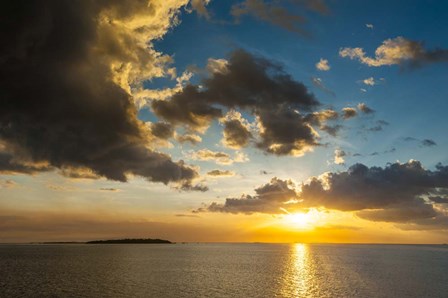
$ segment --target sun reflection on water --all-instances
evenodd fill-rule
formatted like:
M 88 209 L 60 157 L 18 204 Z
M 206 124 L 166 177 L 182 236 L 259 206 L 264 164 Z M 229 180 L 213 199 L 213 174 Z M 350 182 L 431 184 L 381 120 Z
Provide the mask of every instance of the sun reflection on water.
M 315 297 L 316 294 L 315 277 L 314 267 L 310 258 L 310 247 L 306 244 L 295 244 L 291 245 L 288 264 L 287 263 L 283 277 L 281 295 L 283 297 Z

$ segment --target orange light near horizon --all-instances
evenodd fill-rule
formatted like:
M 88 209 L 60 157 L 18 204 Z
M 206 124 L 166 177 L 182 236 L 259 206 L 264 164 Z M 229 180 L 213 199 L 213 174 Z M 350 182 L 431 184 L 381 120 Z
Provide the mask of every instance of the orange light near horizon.
M 315 209 L 311 209 L 306 212 L 290 213 L 289 212 L 282 218 L 287 226 L 296 228 L 304 230 L 308 230 L 312 229 L 317 225 L 322 225 L 322 213 Z

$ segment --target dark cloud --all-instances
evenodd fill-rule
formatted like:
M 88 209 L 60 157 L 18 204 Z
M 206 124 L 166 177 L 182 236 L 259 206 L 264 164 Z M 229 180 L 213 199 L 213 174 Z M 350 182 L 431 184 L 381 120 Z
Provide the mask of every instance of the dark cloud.
M 208 104 L 205 96 L 198 86 L 188 85 L 180 92 L 176 93 L 170 100 L 153 100 L 151 106 L 154 113 L 158 116 L 175 125 L 184 124 L 194 129 L 200 129 L 208 126 L 212 120 L 223 116 L 222 110 Z
M 202 139 L 199 135 L 193 134 L 184 134 L 182 135 L 178 135 L 176 136 L 176 140 L 181 143 L 189 143 L 193 145 L 195 145 L 201 142 L 202 140 Z
M 436 188 L 440 187 L 444 188 L 448 187 L 448 180 L 444 181 L 448 174 L 448 167 L 438 166 L 435 172 L 424 169 L 419 161 L 411 161 L 403 164 L 397 163 L 389 164 L 385 168 L 377 167 L 370 167 L 360 164 L 356 164 L 350 167 L 347 172 L 333 173 L 328 174 L 323 180 L 315 178 L 310 183 L 303 186 L 301 196 L 306 205 L 322 206 L 327 208 L 348 211 L 383 208 L 392 205 L 403 203 L 419 201 L 423 203 L 421 196 Z M 329 188 L 324 187 L 328 184 Z
M 196 171 L 181 162 L 175 162 L 167 155 L 149 150 L 150 131 L 145 124 L 138 119 L 129 85 L 138 84 L 142 80 L 166 73 L 166 64 L 171 58 L 154 51 L 148 44 L 152 39 L 158 38 L 166 32 L 180 4 L 163 5 L 156 7 L 149 5 L 144 1 L 41 1 L 30 0 L 25 3 L 18 1 L 2 5 L 0 16 L 2 21 L 0 57 L 0 140 L 12 148 L 13 158 L 2 155 L 0 169 L 31 173 L 37 168 L 26 168 L 21 162 L 26 159 L 28 164 L 44 164 L 56 168 L 86 168 L 92 170 L 96 175 L 115 180 L 126 181 L 127 174 L 140 175 L 152 181 L 165 183 L 191 180 L 197 176 Z M 160 20 L 155 18 L 162 14 L 166 19 Z M 135 19 L 141 20 L 137 26 Z
M 413 137 L 405 137 L 403 140 L 408 142 L 413 141 L 417 141 L 417 139 Z
M 18 158 L 11 153 L 6 151 L 0 151 L 0 174 L 12 174 L 19 173 L 28 174 L 32 174 L 40 172 L 44 172 L 54 170 L 51 166 L 44 162 L 36 163 L 30 160 L 26 160 L 24 159 Z
M 222 170 L 217 169 L 207 172 L 208 177 L 209 176 L 218 177 L 228 177 L 235 176 L 235 173 L 233 171 L 227 170 Z
M 344 126 L 339 124 L 335 124 L 337 125 L 324 125 L 320 127 L 320 129 L 326 132 L 330 135 L 334 137 L 335 137 Z
M 198 183 L 200 184 L 193 184 L 189 181 L 186 181 L 175 187 L 174 188 L 181 191 L 196 191 L 205 192 L 209 190 L 209 188 L 205 185 Z
M 176 217 L 187 217 L 196 218 L 200 218 L 200 216 L 193 214 L 175 214 Z
M 404 204 L 400 204 L 388 206 L 386 209 L 376 210 L 366 210 L 355 213 L 361 218 L 373 221 L 394 222 L 411 222 L 416 219 L 422 219 L 433 218 L 437 216 L 437 212 L 436 211 L 431 204 L 426 204 L 419 200 L 407 202 Z
M 284 6 L 283 7 L 279 1 L 253 0 L 245 0 L 232 6 L 231 13 L 238 22 L 243 16 L 248 15 L 252 16 L 256 18 L 292 32 L 307 36 L 310 34 L 303 28 L 307 20 L 304 16 L 291 12 L 291 10 Z M 323 0 L 291 0 L 290 3 L 298 5 L 303 9 L 308 9 L 323 14 L 328 14 L 329 10 Z
M 438 196 L 434 197 L 435 196 L 430 196 L 429 199 L 430 200 L 435 203 L 444 204 L 448 204 L 448 197 L 442 197 Z
M 323 110 L 316 112 L 311 113 L 305 116 L 307 122 L 314 126 L 317 126 L 320 130 L 324 131 L 333 136 L 336 136 L 337 134 L 343 127 L 341 124 L 334 124 L 330 125 L 326 123 L 329 121 L 337 120 L 340 118 L 338 113 L 336 111 L 329 109 L 325 110 Z
M 376 125 L 369 127 L 363 127 L 366 131 L 371 132 L 378 132 L 383 130 L 385 126 L 387 126 L 390 124 L 386 121 L 382 120 L 378 120 L 377 122 L 376 120 Z
M 430 139 L 425 139 L 421 141 L 421 144 L 426 147 L 430 147 L 438 145 L 437 144 L 436 142 Z
M 383 126 L 379 125 L 374 126 L 366 129 L 369 131 L 374 132 L 382 131 L 383 130 Z
M 305 22 L 305 17 L 292 13 L 285 8 L 277 5 L 277 3 L 267 3 L 263 0 L 246 0 L 241 3 L 237 4 L 232 7 L 231 14 L 238 20 L 245 15 L 251 15 L 258 19 L 268 22 L 272 24 L 280 27 L 292 32 L 298 33 L 302 35 L 307 35 L 306 31 L 302 27 Z
M 162 122 L 159 122 L 155 123 L 151 123 L 150 127 L 151 131 L 152 134 L 157 137 L 165 140 L 173 137 L 175 132 L 174 129 L 171 124 Z
M 224 128 L 223 131 L 223 144 L 230 148 L 238 149 L 247 146 L 249 142 L 253 137 L 253 136 L 248 127 L 242 120 L 241 118 L 231 118 L 223 121 Z
M 427 170 L 417 161 L 410 161 L 406 163 L 395 163 L 389 164 L 384 167 L 370 167 L 360 164 L 353 165 L 346 171 L 342 172 L 328 173 L 319 177 L 313 177 L 298 190 L 290 182 L 273 178 L 271 182 L 255 190 L 256 196 L 244 195 L 240 198 L 228 198 L 223 204 L 213 203 L 200 211 L 240 213 L 250 214 L 255 212 L 266 213 L 281 213 L 282 208 L 291 211 L 314 207 L 331 209 L 343 211 L 356 211 L 358 216 L 365 219 L 376 221 L 386 221 L 400 223 L 416 223 L 422 220 L 438 219 L 446 217 L 445 212 L 433 207 L 433 203 L 448 203 L 448 167 L 438 164 L 434 170 Z M 448 228 L 448 224 L 444 228 Z
M 97 179 L 100 177 L 94 173 L 91 169 L 87 168 L 83 168 L 79 167 L 75 168 L 65 166 L 58 172 L 62 175 L 68 178 L 77 179 Z
M 348 107 L 342 109 L 342 115 L 343 119 L 349 119 L 354 117 L 357 116 L 357 112 L 356 109 Z
M 357 106 L 358 109 L 365 114 L 372 114 L 376 111 L 366 105 L 365 103 L 359 103 Z
M 300 156 L 314 147 L 320 145 L 317 141 L 317 136 L 311 126 L 307 123 L 305 118 L 300 114 L 294 110 L 282 107 L 275 110 L 261 110 L 258 114 L 262 128 L 260 134 L 262 140 L 257 143 L 257 147 L 262 149 L 266 152 L 278 155 L 289 155 Z
M 437 145 L 437 144 L 434 140 L 430 139 L 426 139 L 420 140 L 416 138 L 412 137 L 406 137 L 402 139 L 407 142 L 416 142 L 420 143 L 421 146 L 428 147 L 432 147 Z
M 223 107 L 233 110 L 237 108 L 247 111 L 256 117 L 260 128 L 258 140 L 253 143 L 265 152 L 280 155 L 300 155 L 318 144 L 317 137 L 313 132 L 310 121 L 314 121 L 306 113 L 318 108 L 319 103 L 303 84 L 294 80 L 290 75 L 284 72 L 282 66 L 263 58 L 255 56 L 243 50 L 237 50 L 232 53 L 224 69 L 212 73 L 202 81 L 201 86 L 188 85 L 168 100 L 155 100 L 150 103 L 156 115 L 175 125 L 184 124 L 190 129 L 204 131 L 213 119 L 220 118 L 224 115 Z M 240 113 L 237 118 L 235 112 L 233 117 L 226 116 L 223 121 L 225 125 L 224 134 L 229 144 L 234 147 L 246 145 L 252 134 Z
M 383 153 L 392 153 L 396 152 L 397 149 L 395 147 L 391 147 L 393 148 L 383 151 Z
M 298 198 L 294 188 L 294 186 L 291 181 L 287 181 L 276 178 L 273 178 L 270 182 L 256 189 L 255 190 L 255 196 L 244 195 L 240 198 L 227 198 L 224 204 L 213 203 L 204 209 L 200 209 L 199 211 L 221 212 L 232 213 L 241 213 L 250 214 L 258 212 L 259 213 L 283 213 L 285 212 L 281 209 L 285 207 L 285 202 Z
M 121 190 L 117 188 L 100 188 L 100 190 L 105 191 L 115 192 L 119 192 Z

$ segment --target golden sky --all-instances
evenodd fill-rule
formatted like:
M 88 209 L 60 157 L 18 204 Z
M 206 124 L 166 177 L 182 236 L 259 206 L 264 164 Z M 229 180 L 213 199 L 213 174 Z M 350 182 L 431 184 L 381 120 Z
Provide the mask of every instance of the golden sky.
M 420 2 L 418 29 L 414 25 L 413 11 L 393 3 L 385 10 L 384 5 L 352 3 L 345 5 L 329 1 L 207 0 L 93 1 L 53 1 L 8 7 L 4 13 L 4 46 L 0 53 L 0 242 L 75 241 L 110 238 L 145 237 L 194 242 L 448 243 L 448 165 L 446 129 L 448 43 L 431 26 L 448 29 L 448 22 L 443 15 L 428 9 Z

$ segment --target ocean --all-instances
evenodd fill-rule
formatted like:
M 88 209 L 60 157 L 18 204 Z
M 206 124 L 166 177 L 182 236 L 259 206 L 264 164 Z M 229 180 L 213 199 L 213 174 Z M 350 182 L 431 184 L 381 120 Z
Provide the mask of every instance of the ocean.
M 285 244 L 115 244 L 67 244 L 41 245 L 0 245 L 0 297 L 222 297 L 448 297 L 448 246 L 425 245 Z

